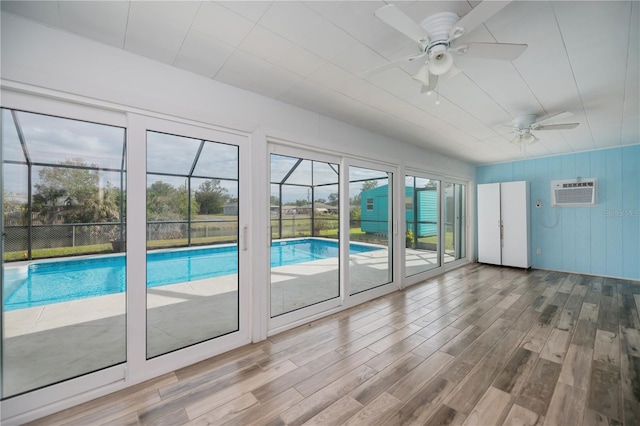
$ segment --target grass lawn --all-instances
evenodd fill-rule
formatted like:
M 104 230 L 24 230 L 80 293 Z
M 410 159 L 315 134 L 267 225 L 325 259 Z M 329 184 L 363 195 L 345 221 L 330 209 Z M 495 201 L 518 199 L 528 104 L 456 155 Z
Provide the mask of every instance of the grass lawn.
M 446 232 L 445 235 L 445 250 L 453 250 L 453 232 Z M 418 242 L 421 243 L 427 243 L 436 244 L 437 242 L 437 236 L 430 236 L 428 237 L 424 237 L 418 238 Z
M 104 254 L 113 252 L 111 244 L 99 244 L 95 245 L 90 245 L 70 247 L 45 248 L 32 250 L 32 256 L 34 259 L 43 258 L 49 258 L 71 256 L 89 254 Z M 4 262 L 26 260 L 27 256 L 27 251 L 15 251 L 13 252 L 5 252 L 4 257 Z

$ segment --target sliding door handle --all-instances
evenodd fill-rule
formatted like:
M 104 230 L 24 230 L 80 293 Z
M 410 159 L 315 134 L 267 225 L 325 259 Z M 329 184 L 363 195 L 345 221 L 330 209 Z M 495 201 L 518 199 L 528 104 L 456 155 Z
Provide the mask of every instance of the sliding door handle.
M 242 251 L 246 251 L 247 249 L 248 228 L 248 227 L 246 224 L 243 228 L 242 235 Z

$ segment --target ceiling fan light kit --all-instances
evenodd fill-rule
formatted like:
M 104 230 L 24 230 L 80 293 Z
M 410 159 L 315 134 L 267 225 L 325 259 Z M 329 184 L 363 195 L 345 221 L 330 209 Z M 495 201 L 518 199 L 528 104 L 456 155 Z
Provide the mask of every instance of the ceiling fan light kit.
M 453 64 L 453 58 L 451 54 L 447 51 L 445 46 L 441 45 L 437 45 L 433 49 L 429 51 L 429 69 L 430 73 L 439 76 L 444 74 L 450 70 Z
M 529 129 L 520 129 L 516 131 L 516 135 L 511 141 L 511 143 L 532 144 L 539 141 L 539 138 L 532 134 Z
M 417 73 L 412 76 L 412 78 L 420 82 L 425 86 L 429 87 L 429 76 L 430 72 L 429 67 L 427 64 L 423 64 L 420 68 Z

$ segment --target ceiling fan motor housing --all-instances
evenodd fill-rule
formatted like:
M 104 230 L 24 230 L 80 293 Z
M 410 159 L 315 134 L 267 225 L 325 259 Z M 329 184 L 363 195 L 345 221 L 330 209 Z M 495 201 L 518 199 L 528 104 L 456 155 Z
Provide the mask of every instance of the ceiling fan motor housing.
M 427 31 L 431 38 L 431 43 L 446 41 L 449 39 L 449 31 L 455 26 L 459 20 L 458 15 L 452 12 L 440 12 L 425 18 L 420 25 Z
M 537 117 L 538 116 L 534 114 L 532 115 L 528 115 L 520 116 L 516 118 L 512 121 L 514 127 L 515 127 L 520 130 L 527 129 L 531 130 L 531 126 L 536 122 Z

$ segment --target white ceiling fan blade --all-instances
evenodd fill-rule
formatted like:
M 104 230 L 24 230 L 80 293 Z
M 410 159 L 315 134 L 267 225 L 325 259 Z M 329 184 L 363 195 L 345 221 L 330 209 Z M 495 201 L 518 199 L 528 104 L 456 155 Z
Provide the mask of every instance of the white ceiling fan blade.
M 565 112 L 561 112 L 544 117 L 543 117 L 536 121 L 533 125 L 539 125 L 543 124 L 543 123 L 551 120 L 556 121 L 563 121 L 568 118 L 572 117 L 574 114 L 570 112 L 564 111 Z
M 513 60 L 520 56 L 528 46 L 524 44 L 492 43 L 469 43 L 456 48 L 454 52 L 468 56 L 499 60 Z
M 456 28 L 464 28 L 465 34 L 469 33 L 508 5 L 511 1 L 492 1 L 486 0 L 483 1 L 464 16 L 457 23 L 450 31 L 450 36 L 453 36 Z
M 421 54 L 416 55 L 412 55 L 397 59 L 383 64 L 370 68 L 359 73 L 358 76 L 360 78 L 367 78 L 375 74 L 395 67 L 403 63 L 408 63 L 418 59 L 424 58 L 427 55 L 426 52 Z
M 409 38 L 419 44 L 425 44 L 429 42 L 429 35 L 419 24 L 414 21 L 398 8 L 394 4 L 385 6 L 375 12 L 375 16 L 384 22 Z
M 538 126 L 534 129 L 537 131 L 542 130 L 557 130 L 572 129 L 576 128 L 579 124 L 580 123 L 568 123 L 564 124 L 558 124 L 542 126 Z

